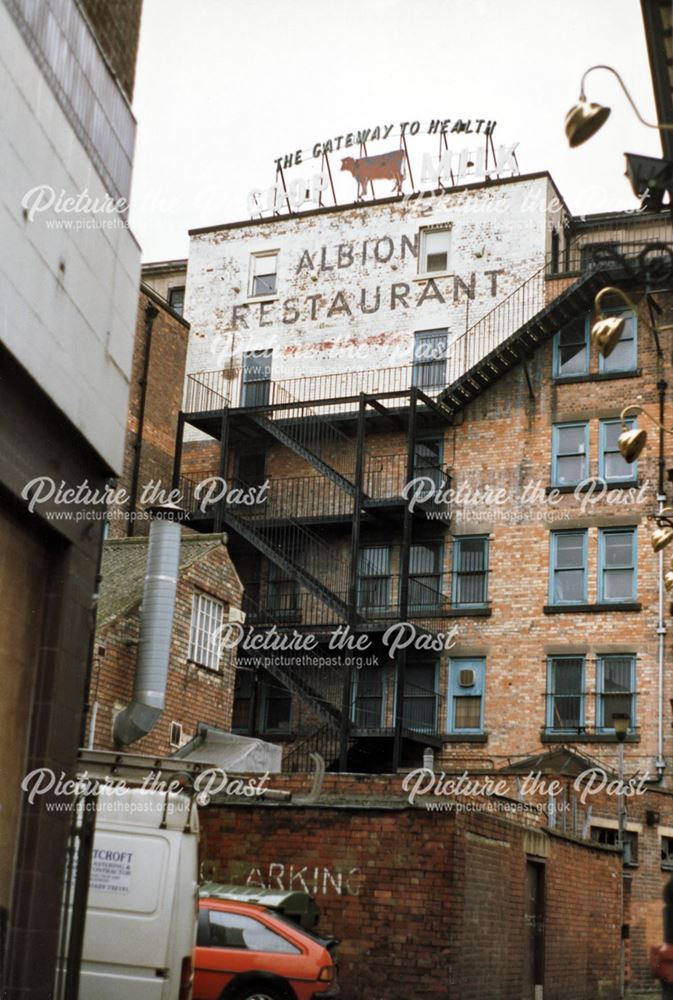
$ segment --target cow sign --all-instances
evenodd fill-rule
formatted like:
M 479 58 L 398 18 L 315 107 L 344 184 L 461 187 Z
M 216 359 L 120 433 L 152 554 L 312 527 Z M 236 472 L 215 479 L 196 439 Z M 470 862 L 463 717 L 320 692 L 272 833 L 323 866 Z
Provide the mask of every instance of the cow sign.
M 392 152 L 355 159 L 351 157 L 344 157 L 341 162 L 341 170 L 349 171 L 358 182 L 358 199 L 365 196 L 368 183 L 377 179 L 390 179 L 395 181 L 395 193 L 401 194 L 404 175 L 404 151 L 400 149 Z

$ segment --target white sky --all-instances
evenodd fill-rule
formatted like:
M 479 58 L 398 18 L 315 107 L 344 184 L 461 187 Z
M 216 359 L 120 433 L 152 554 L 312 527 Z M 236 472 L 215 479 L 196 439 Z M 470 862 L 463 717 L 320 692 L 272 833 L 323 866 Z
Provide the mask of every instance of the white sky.
M 612 107 L 612 115 L 600 133 L 582 147 L 570 151 L 563 130 L 564 115 L 577 98 L 582 71 L 596 63 L 608 63 L 620 71 L 646 121 L 656 117 L 639 0 L 145 0 L 134 106 L 139 123 L 130 221 L 146 261 L 188 256 L 188 229 L 247 218 L 247 192 L 273 184 L 277 156 L 350 131 L 409 120 L 488 118 L 497 120 L 494 144 L 519 142 L 517 156 L 522 173 L 548 169 L 574 213 L 638 207 L 624 173 L 624 151 L 661 156 L 659 135 L 639 123 L 612 74 L 596 70 L 587 80 L 587 97 Z M 437 152 L 437 139 L 419 135 L 409 153 Z M 449 136 L 450 147 L 459 150 L 466 142 Z M 390 182 L 380 184 L 378 197 L 390 194 Z M 338 170 L 338 153 L 331 163 Z

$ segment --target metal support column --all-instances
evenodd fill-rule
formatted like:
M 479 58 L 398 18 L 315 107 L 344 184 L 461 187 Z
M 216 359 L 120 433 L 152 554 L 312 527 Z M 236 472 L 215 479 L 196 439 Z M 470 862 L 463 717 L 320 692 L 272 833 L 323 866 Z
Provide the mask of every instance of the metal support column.
M 406 654 L 406 649 L 399 649 L 396 656 L 396 687 L 394 736 L 392 769 L 395 773 L 400 766 L 402 753 Z M 399 616 L 401 621 L 406 622 L 408 616 L 410 552 L 413 516 L 409 504 L 404 506 L 402 541 L 400 559 Z M 410 395 L 406 480 L 407 484 L 414 479 L 418 393 L 417 388 L 411 387 Z
M 176 438 L 172 476 L 172 481 L 171 490 L 179 489 L 179 484 L 183 444 L 185 416 L 181 410 L 178 415 L 176 434 Z
M 229 411 L 226 407 L 222 412 L 220 431 L 220 447 L 218 475 L 222 481 L 226 480 L 228 452 L 229 422 Z M 214 521 L 214 532 L 220 532 L 223 530 L 223 513 L 226 500 L 224 496 L 216 505 Z
M 361 515 L 363 496 L 363 487 L 367 398 L 363 392 L 359 395 L 354 482 L 355 488 L 352 524 L 348 603 L 348 624 L 352 632 L 357 624 L 358 581 Z M 352 666 L 348 665 L 343 671 L 342 705 L 342 717 L 340 739 L 340 759 L 339 768 L 342 772 L 347 770 L 348 762 L 348 738 L 350 727 L 350 701 L 352 681 Z

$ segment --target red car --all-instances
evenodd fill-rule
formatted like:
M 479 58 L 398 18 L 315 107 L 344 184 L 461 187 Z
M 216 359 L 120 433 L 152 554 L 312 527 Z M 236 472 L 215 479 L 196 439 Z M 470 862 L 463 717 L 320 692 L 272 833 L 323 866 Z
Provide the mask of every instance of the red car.
M 197 943 L 194 953 L 193 1000 L 307 1000 L 336 998 L 340 993 L 336 978 L 336 966 L 330 950 L 337 943 L 304 930 L 292 921 L 260 905 L 213 898 L 202 898 L 200 902 Z

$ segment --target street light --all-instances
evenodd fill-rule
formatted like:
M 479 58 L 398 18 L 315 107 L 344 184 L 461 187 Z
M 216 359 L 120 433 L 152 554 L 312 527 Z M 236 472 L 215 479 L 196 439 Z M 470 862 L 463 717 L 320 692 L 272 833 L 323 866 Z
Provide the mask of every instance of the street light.
M 615 76 L 640 122 L 647 127 L 662 130 L 673 130 L 673 124 L 648 123 L 641 115 L 619 73 L 611 65 L 597 64 L 586 70 L 581 79 L 580 93 L 578 101 L 567 113 L 565 121 L 565 129 L 569 144 L 572 149 L 582 144 L 594 135 L 603 125 L 611 113 L 611 109 L 597 103 L 587 103 L 584 86 L 587 75 L 597 69 L 607 70 Z

